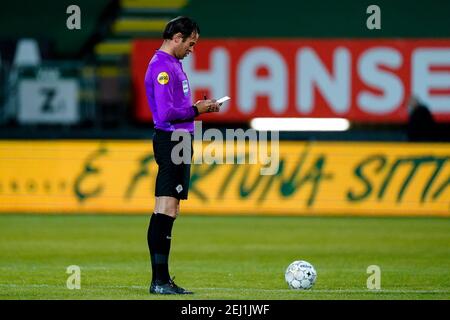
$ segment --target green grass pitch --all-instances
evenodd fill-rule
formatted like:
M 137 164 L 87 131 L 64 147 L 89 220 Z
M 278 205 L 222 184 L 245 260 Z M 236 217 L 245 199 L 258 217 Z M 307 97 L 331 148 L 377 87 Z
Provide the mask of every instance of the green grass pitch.
M 170 266 L 171 273 L 179 285 L 195 291 L 194 296 L 157 296 L 148 294 L 148 286 L 151 273 L 147 249 L 146 236 L 149 216 L 74 215 L 0 215 L 0 299 L 262 299 L 288 300 L 297 299 L 450 299 L 450 220 L 446 218 L 378 218 L 356 217 L 316 217 L 180 216 L 174 225 Z M 309 291 L 289 290 L 284 280 L 284 271 L 291 262 L 298 259 L 307 260 L 315 266 L 318 276 L 315 286 Z M 370 275 L 366 273 L 368 265 L 378 265 L 381 269 L 381 291 L 369 291 L 365 284 Z M 81 290 L 69 290 L 66 286 L 68 275 L 65 269 L 70 265 L 78 265 L 81 269 Z

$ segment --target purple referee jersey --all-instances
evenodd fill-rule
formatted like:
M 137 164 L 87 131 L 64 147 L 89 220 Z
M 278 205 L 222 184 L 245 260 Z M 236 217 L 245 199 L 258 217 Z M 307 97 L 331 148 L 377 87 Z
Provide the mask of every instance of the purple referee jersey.
M 193 133 L 195 112 L 192 106 L 191 94 L 187 76 L 183 70 L 181 62 L 173 56 L 163 51 L 157 50 L 150 62 L 147 69 L 145 77 L 145 85 L 147 98 L 153 118 L 155 128 L 166 131 L 173 131 L 179 129 L 183 129 Z

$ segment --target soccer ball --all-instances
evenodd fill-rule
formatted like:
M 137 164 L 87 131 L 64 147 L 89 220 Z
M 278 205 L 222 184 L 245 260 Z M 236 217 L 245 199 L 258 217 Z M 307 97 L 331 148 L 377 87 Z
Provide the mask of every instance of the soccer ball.
M 314 284 L 316 280 L 317 275 L 316 271 L 312 265 L 308 262 L 300 260 L 291 263 L 286 270 L 285 275 L 285 279 L 290 288 L 293 289 L 306 290 L 311 288 Z

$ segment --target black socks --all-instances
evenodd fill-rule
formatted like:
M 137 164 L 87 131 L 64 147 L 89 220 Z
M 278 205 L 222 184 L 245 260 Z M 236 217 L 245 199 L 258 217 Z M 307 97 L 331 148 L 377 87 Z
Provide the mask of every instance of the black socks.
M 152 282 L 156 282 L 160 284 L 169 282 L 170 278 L 168 267 L 168 259 L 170 250 L 171 238 L 171 233 L 173 225 L 175 219 L 167 215 L 159 213 L 153 213 L 151 217 L 147 235 L 148 245 L 151 257 L 152 271 Z

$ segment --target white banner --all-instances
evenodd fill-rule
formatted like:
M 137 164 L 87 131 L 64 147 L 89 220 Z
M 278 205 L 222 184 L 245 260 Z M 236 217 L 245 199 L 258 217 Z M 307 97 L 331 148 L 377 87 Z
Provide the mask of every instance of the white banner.
M 79 121 L 78 97 L 79 89 L 77 81 L 68 79 L 48 80 L 27 80 L 19 81 L 19 88 L 18 92 L 19 100 L 19 107 L 18 118 L 19 122 L 24 124 L 39 123 L 66 124 L 72 124 Z

